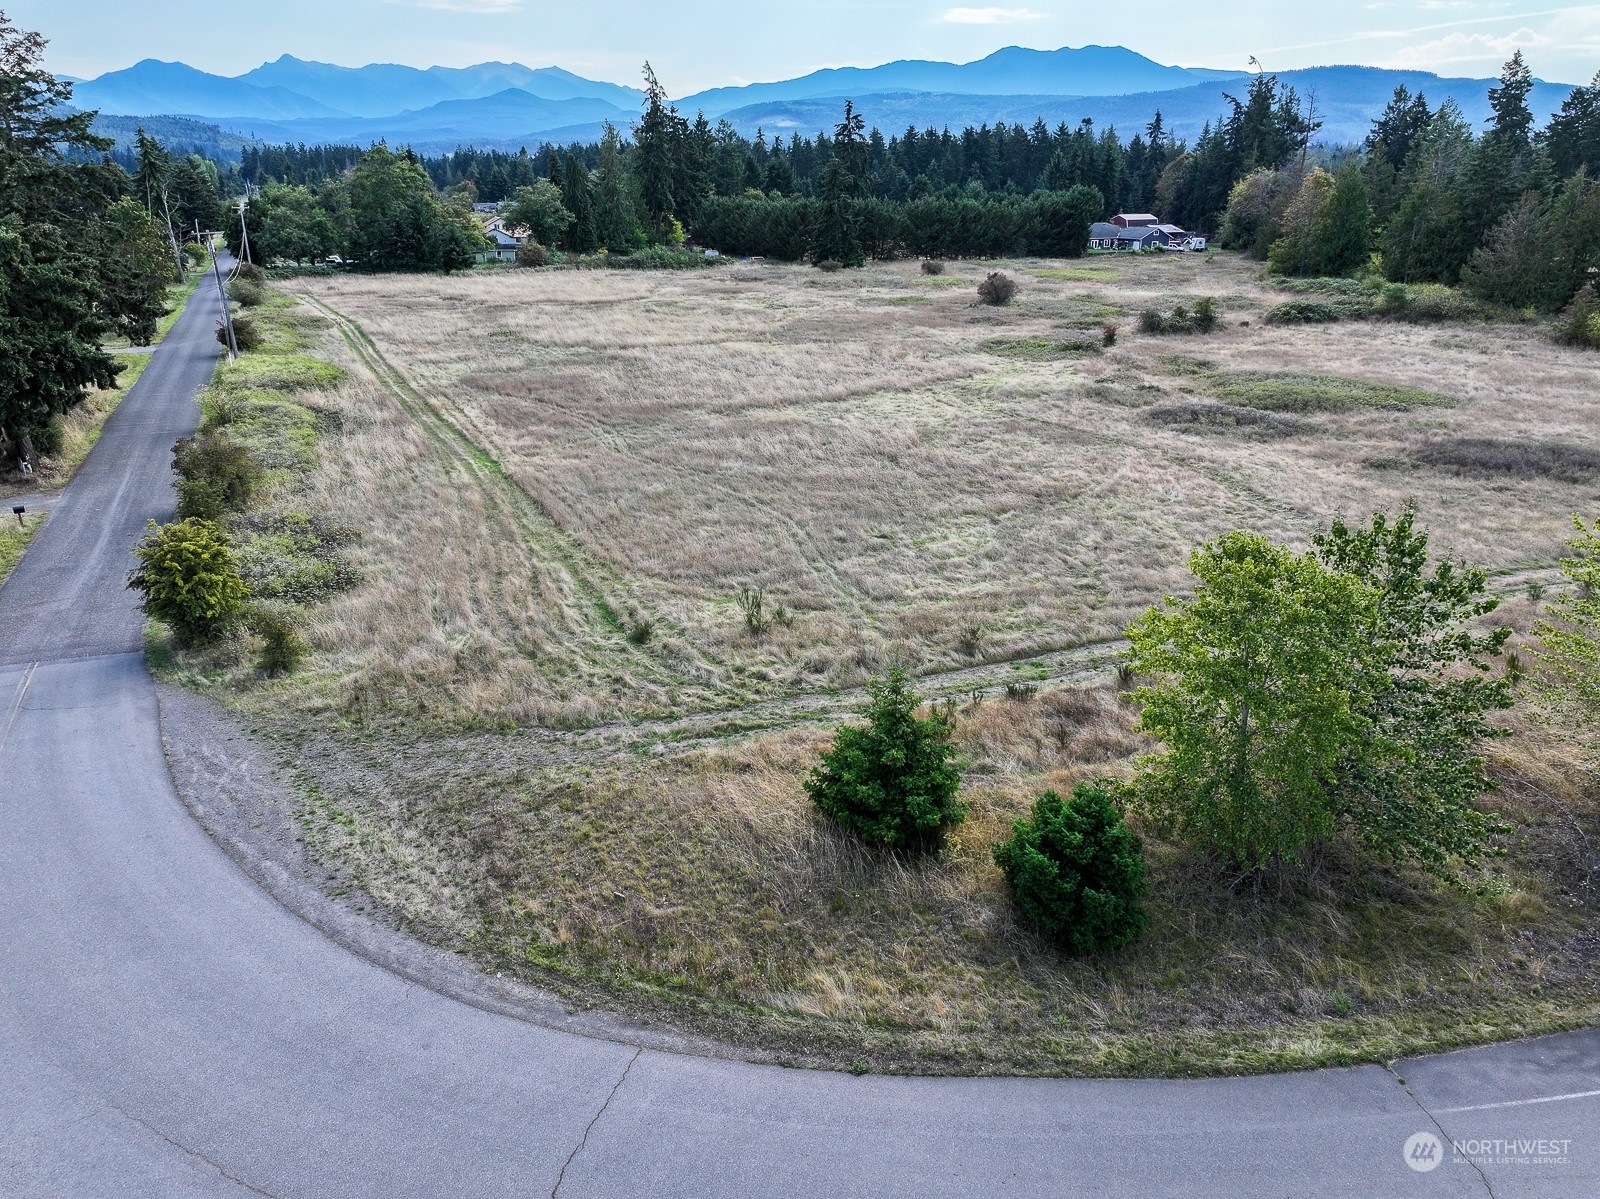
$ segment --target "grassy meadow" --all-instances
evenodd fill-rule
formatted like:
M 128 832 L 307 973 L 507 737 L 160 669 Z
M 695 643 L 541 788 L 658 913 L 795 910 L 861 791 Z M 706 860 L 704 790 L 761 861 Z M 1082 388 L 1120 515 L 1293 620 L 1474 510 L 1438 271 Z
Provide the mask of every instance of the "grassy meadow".
M 1102 960 L 1065 959 L 1017 923 L 989 851 L 1043 788 L 1127 769 L 1145 745 L 1111 669 L 1125 624 L 1164 595 L 1185 591 L 1190 548 L 1237 527 L 1300 546 L 1331 520 L 1414 503 L 1437 551 L 1490 569 L 1505 619 L 1525 634 L 1577 510 L 1593 513 L 1600 484 L 1600 356 L 1550 345 L 1536 325 L 1511 321 L 1264 323 L 1290 295 L 1237 255 L 954 264 L 930 277 L 911 261 L 829 274 L 798 266 L 737 265 L 687 272 L 484 270 L 454 277 L 350 276 L 286 281 L 298 307 L 273 309 L 278 341 L 344 368 L 343 381 L 297 396 L 319 428 L 311 466 L 278 479 L 270 502 L 356 532 L 345 552 L 361 581 L 307 612 L 312 659 L 289 679 L 261 679 L 236 647 L 183 657 L 173 671 L 225 698 L 282 747 L 301 778 L 309 840 L 414 928 L 571 996 L 701 1027 L 776 1060 L 908 1070 L 1146 1073 L 1265 1069 L 1374 1058 L 1585 1023 L 1599 1015 L 1596 861 L 1600 816 L 1573 749 L 1525 710 L 1511 715 L 1515 736 L 1492 747 L 1503 788 L 1489 801 L 1519 826 L 1477 895 L 1362 862 L 1335 844 L 1312 873 L 1240 895 L 1212 861 L 1151 837 L 1152 926 L 1146 937 Z M 940 861 L 912 863 L 866 851 L 814 817 L 799 785 L 832 724 L 891 663 L 954 706 L 972 814 Z M 1192 304 L 1215 296 L 1223 321 L 1208 335 L 1140 334 L 1138 312 Z M 976 306 L 975 285 L 999 265 L 1021 284 L 1009 307 Z M 770 626 L 753 635 L 737 602 L 741 589 L 760 589 Z

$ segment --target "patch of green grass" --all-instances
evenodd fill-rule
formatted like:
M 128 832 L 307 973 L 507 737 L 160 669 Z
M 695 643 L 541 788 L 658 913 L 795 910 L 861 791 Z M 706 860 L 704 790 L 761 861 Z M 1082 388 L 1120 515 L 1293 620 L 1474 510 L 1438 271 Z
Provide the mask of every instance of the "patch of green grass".
M 0 525 L 0 583 L 3 583 L 22 556 L 29 543 L 47 519 L 45 514 L 31 515 L 25 518 L 25 524 L 19 526 L 8 512 Z
M 1042 280 L 1073 282 L 1106 282 L 1111 275 L 1107 271 L 1094 269 L 1052 268 L 1027 269 L 1023 273 Z
M 1229 403 L 1269 411 L 1301 414 L 1345 412 L 1364 409 L 1401 411 L 1424 407 L 1446 407 L 1457 402 L 1451 397 L 1415 388 L 1337 376 L 1290 372 L 1239 372 L 1214 374 L 1210 378 L 1210 391 Z
M 1099 342 L 1087 339 L 999 338 L 993 338 L 981 343 L 984 350 L 1004 357 L 1022 359 L 1048 359 L 1079 356 L 1100 353 L 1102 348 Z
M 258 352 L 245 355 L 231 363 L 224 362 L 218 370 L 214 386 L 232 390 L 253 389 L 291 392 L 329 388 L 337 384 L 345 374 L 338 366 L 312 358 L 291 354 Z

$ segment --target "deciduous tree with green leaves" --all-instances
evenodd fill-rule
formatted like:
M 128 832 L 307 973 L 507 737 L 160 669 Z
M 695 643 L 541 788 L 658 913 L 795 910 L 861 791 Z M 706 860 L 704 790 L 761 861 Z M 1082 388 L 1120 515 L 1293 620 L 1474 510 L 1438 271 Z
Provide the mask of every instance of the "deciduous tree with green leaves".
M 1510 684 L 1491 668 L 1510 634 L 1508 627 L 1478 632 L 1472 622 L 1496 610 L 1498 601 L 1488 596 L 1485 572 L 1446 561 L 1428 565 L 1428 535 L 1415 527 L 1414 513 L 1408 509 L 1392 520 L 1380 512 L 1364 527 L 1351 528 L 1340 520 L 1314 539 L 1313 557 L 1325 567 L 1364 585 L 1376 601 L 1366 613 L 1352 709 L 1361 722 L 1361 735 L 1343 745 L 1337 765 L 1337 812 L 1371 853 L 1395 861 L 1411 861 L 1444 878 L 1455 878 L 1482 861 L 1505 824 L 1477 807 L 1478 798 L 1494 788 L 1481 750 L 1484 743 L 1503 734 L 1489 716 L 1512 705 Z
M 1549 603 L 1545 616 L 1536 623 L 1534 632 L 1541 643 L 1536 655 L 1543 669 L 1539 686 L 1541 697 L 1557 717 L 1571 724 L 1592 751 L 1600 750 L 1600 518 L 1588 523 L 1577 514 L 1572 518 L 1577 534 L 1568 544 L 1573 556 L 1562 559 L 1561 570 L 1570 588 Z
M 1137 786 L 1141 801 L 1156 820 L 1181 835 L 1209 844 L 1246 872 L 1300 860 L 1307 846 L 1330 835 L 1336 826 L 1338 767 L 1349 746 L 1366 733 L 1369 721 L 1358 711 L 1358 689 L 1366 671 L 1364 637 L 1371 627 L 1376 597 L 1359 581 L 1252 533 L 1231 532 L 1193 552 L 1190 566 L 1199 581 L 1193 598 L 1153 609 L 1130 626 L 1127 665 L 1150 681 L 1135 694 L 1142 707 L 1140 729 L 1161 742 L 1164 749 L 1143 762 Z
M 555 246 L 564 235 L 572 220 L 572 215 L 563 202 L 561 189 L 548 179 L 539 179 L 533 185 L 517 188 L 510 205 L 501 213 L 506 226 L 547 247 Z

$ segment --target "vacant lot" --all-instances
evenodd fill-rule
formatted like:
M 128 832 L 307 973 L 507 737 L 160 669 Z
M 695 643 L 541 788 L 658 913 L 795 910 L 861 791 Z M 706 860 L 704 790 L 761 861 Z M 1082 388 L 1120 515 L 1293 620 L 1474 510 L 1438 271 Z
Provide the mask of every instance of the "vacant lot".
M 924 672 L 1117 637 L 1131 616 L 1183 583 L 1190 546 L 1234 526 L 1299 543 L 1336 513 L 1355 518 L 1414 500 L 1441 551 L 1509 572 L 1551 564 L 1569 514 L 1595 492 L 1597 366 L 1590 356 L 1550 347 L 1531 328 L 1356 324 L 1264 328 L 1262 311 L 1285 297 L 1260 284 L 1253 263 L 1198 257 L 1056 269 L 1018 264 L 1020 299 L 1003 310 L 973 305 L 977 266 L 929 279 L 907 264 L 829 275 L 798 267 L 733 267 L 690 273 L 501 271 L 451 279 L 350 278 L 303 286 L 351 319 L 427 402 L 536 501 L 542 551 L 522 576 L 475 587 L 469 579 L 516 552 L 517 537 L 491 519 L 457 524 L 470 495 L 417 507 L 398 495 L 382 505 L 416 526 L 383 557 L 401 594 L 434 574 L 422 628 L 352 609 L 363 635 L 346 639 L 353 657 L 413 655 L 426 627 L 469 640 L 521 681 L 527 661 L 550 660 L 513 688 L 480 690 L 496 669 L 474 670 L 480 691 L 452 695 L 458 705 L 489 717 L 543 674 L 545 697 L 583 717 L 729 702 L 762 693 L 854 685 L 892 660 Z M 1138 336 L 1135 313 L 1217 295 L 1225 327 L 1211 336 Z M 758 642 L 748 637 L 733 599 L 747 585 L 794 617 Z M 613 666 L 602 678 L 566 659 L 570 637 L 596 638 Z M 388 470 L 397 446 L 356 444 L 364 470 Z M 1117 346 L 1100 352 L 1101 325 L 1121 325 Z M 1558 470 L 1524 469 L 1542 446 Z M 649 627 L 649 642 L 627 649 L 625 632 Z
M 1438 551 L 1492 568 L 1513 624 L 1532 621 L 1526 583 L 1549 583 L 1571 511 L 1593 510 L 1600 481 L 1600 357 L 1554 347 L 1518 323 L 1264 325 L 1263 314 L 1285 298 L 1248 262 L 1224 256 L 1005 265 L 1022 284 L 1009 308 L 974 306 L 985 263 L 924 277 L 911 262 L 827 275 L 801 267 L 736 266 L 682 273 L 492 271 L 460 277 L 298 280 L 293 339 L 347 369 L 347 381 L 306 401 L 323 415 L 316 465 L 285 500 L 362 534 L 349 552 L 364 582 L 311 612 L 314 660 L 290 681 L 264 682 L 223 653 L 188 665 L 279 737 L 302 773 L 312 840 L 370 893 L 439 937 L 591 1000 L 659 1011 L 800 1060 L 906 1068 L 1145 1071 L 1303 1065 L 1509 1035 L 1594 1018 L 1596 812 L 1567 746 L 1521 714 L 1501 756 L 1499 804 L 1521 827 L 1481 897 L 1365 865 L 1334 848 L 1319 872 L 1270 894 L 1235 896 L 1211 862 L 1152 841 L 1153 927 L 1143 940 L 1105 961 L 1064 960 L 1015 923 L 989 849 L 1042 788 L 1122 770 L 1141 748 L 1131 708 L 1104 678 L 1126 621 L 1185 582 L 1191 546 L 1232 527 L 1300 544 L 1330 520 L 1415 503 Z M 853 687 L 897 661 L 958 702 L 973 814 L 943 861 L 910 865 L 864 852 L 813 818 L 798 784 Z M 1136 316 L 1214 295 L 1224 318 L 1211 335 L 1140 335 Z M 759 588 L 772 626 L 753 635 L 735 599 Z

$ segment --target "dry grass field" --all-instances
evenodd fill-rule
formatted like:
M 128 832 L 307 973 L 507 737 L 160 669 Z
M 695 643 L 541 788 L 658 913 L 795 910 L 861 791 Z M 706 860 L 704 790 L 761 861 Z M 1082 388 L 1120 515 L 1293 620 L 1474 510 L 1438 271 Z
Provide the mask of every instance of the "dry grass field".
M 329 429 L 289 501 L 361 532 L 350 553 L 364 581 L 312 612 L 313 660 L 290 680 L 263 681 L 222 653 L 184 667 L 281 740 L 304 782 L 311 839 L 370 893 L 420 929 L 571 993 L 692 1023 L 786 1059 L 877 1068 L 1134 1072 L 1264 1068 L 1369 1058 L 1595 1019 L 1597 807 L 1569 748 L 1525 713 L 1499 752 L 1500 805 L 1520 827 L 1480 897 L 1360 863 L 1334 848 L 1316 873 L 1263 895 L 1234 896 L 1211 862 L 1151 840 L 1152 929 L 1104 961 L 1064 960 L 1015 922 L 989 850 L 1043 788 L 1124 770 L 1141 747 L 1133 711 L 1105 676 L 1125 623 L 1186 581 L 1189 549 L 1231 527 L 1302 545 L 1331 519 L 1415 504 L 1438 552 L 1490 568 L 1512 624 L 1530 626 L 1529 582 L 1550 583 L 1572 511 L 1595 511 L 1600 480 L 1600 356 L 1554 346 L 1520 323 L 1267 325 L 1263 314 L 1288 297 L 1235 255 L 1197 256 L 1003 264 L 1022 284 L 1010 307 L 976 307 L 975 285 L 995 264 L 959 264 L 932 278 L 906 262 L 826 275 L 803 267 L 743 264 L 690 272 L 488 270 L 450 278 L 345 277 L 287 282 L 301 306 L 283 327 L 348 377 L 310 400 Z M 853 689 L 894 662 L 911 667 L 925 693 L 956 696 L 972 814 L 942 861 L 910 864 L 863 851 L 814 818 L 799 783 Z M 1139 334 L 1137 312 L 1216 296 L 1223 324 L 1206 336 Z M 788 616 L 754 637 L 735 600 L 747 586 Z
M 1530 328 L 1349 323 L 1318 327 L 1263 327 L 1264 308 L 1283 299 L 1232 255 L 1016 268 L 1022 293 L 1007 309 L 974 306 L 977 265 L 930 279 L 905 263 L 828 276 L 802 267 L 733 267 L 701 272 L 482 272 L 452 279 L 355 277 L 299 285 L 358 325 L 425 403 L 536 502 L 519 537 L 464 490 L 416 501 L 385 495 L 397 542 L 376 556 L 393 581 L 333 613 L 362 631 L 328 630 L 356 671 L 438 654 L 430 680 L 460 712 L 536 719 L 677 711 L 790 690 L 853 686 L 894 660 L 922 673 L 1113 638 L 1147 605 L 1184 584 L 1190 547 L 1235 526 L 1299 544 L 1336 513 L 1355 518 L 1415 501 L 1440 550 L 1506 573 L 1550 566 L 1565 533 L 1564 516 L 1592 500 L 1600 468 L 1557 479 L 1460 470 L 1436 452 L 1456 439 L 1569 444 L 1600 454 L 1594 358 L 1548 345 Z M 1438 398 L 1410 408 L 1264 413 L 1224 397 L 1280 372 L 1422 388 Z M 349 475 L 393 471 L 404 442 L 380 428 L 375 446 L 358 432 L 324 472 L 338 491 L 326 500 L 364 519 L 373 495 Z M 1220 298 L 1226 328 L 1209 337 L 1137 335 L 1133 314 L 1202 294 Z M 732 601 L 746 584 L 792 612 L 793 624 L 752 641 Z M 596 642 L 607 668 L 569 660 L 574 636 Z M 442 658 L 466 652 L 490 658 L 454 682 Z M 1120 324 L 1118 345 L 1099 352 L 1100 325 Z M 365 420 L 382 420 L 394 404 L 357 402 Z M 624 633 L 648 625 L 650 641 L 630 648 Z

